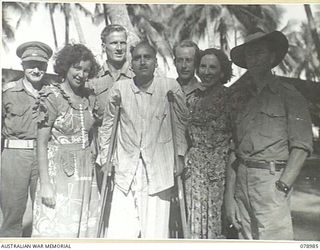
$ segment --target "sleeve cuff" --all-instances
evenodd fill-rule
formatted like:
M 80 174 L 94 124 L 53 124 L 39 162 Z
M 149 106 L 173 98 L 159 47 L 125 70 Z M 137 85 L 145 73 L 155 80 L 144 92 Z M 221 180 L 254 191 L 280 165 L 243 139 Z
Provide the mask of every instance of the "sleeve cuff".
M 304 142 L 299 142 L 298 141 L 290 143 L 290 150 L 293 150 L 291 149 L 296 148 L 304 150 L 307 152 L 308 152 L 308 156 L 310 156 L 312 154 L 313 150 L 313 146 L 311 143 L 311 145 Z

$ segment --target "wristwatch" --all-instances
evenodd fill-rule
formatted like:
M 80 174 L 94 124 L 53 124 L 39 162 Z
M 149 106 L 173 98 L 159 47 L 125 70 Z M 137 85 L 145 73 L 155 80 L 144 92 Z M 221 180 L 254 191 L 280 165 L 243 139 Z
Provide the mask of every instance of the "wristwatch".
M 290 191 L 291 189 L 288 185 L 280 180 L 279 180 L 275 182 L 276 187 L 279 191 L 283 192 L 287 195 Z

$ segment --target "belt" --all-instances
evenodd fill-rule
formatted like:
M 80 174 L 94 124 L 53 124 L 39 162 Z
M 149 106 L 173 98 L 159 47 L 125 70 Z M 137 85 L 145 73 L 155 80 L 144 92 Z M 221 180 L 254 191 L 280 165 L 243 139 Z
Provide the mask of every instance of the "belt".
M 284 168 L 286 167 L 286 161 L 273 161 L 267 162 L 257 161 L 253 161 L 240 158 L 238 158 L 240 163 L 244 165 L 249 168 L 253 168 L 266 169 L 272 171 L 280 171 Z
M 36 141 L 34 140 L 28 140 L 10 139 L 5 139 L 4 142 L 4 148 L 19 149 L 34 149 L 34 148 L 36 145 Z

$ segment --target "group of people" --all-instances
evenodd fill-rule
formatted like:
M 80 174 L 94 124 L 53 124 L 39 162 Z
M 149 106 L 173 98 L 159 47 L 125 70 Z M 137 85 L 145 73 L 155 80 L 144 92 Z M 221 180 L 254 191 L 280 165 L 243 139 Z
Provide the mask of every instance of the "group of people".
M 292 186 L 303 165 L 305 159 L 312 151 L 312 138 L 311 121 L 306 101 L 295 88 L 272 73 L 272 69 L 281 62 L 288 50 L 288 39 L 280 32 L 265 33 L 259 28 L 249 34 L 243 44 L 231 49 L 231 61 L 248 71 L 239 82 L 228 88 L 224 86 L 232 77 L 231 62 L 223 51 L 212 48 L 201 51 L 195 43 L 189 40 L 182 41 L 174 47 L 174 62 L 178 75 L 176 80 L 155 72 L 157 65 L 156 49 L 146 41 L 141 41 L 130 49 L 130 60 L 127 54 L 127 31 L 122 25 L 113 24 L 106 27 L 101 34 L 102 46 L 108 58 L 100 68 L 91 51 L 82 44 L 67 45 L 55 54 L 54 70 L 61 79 L 56 82 L 48 81 L 45 75 L 48 62 L 53 53 L 49 46 L 40 42 L 27 42 L 17 48 L 17 56 L 21 58 L 24 75 L 22 79 L 4 84 L 2 88 L 2 139 L 0 202 L 3 218 L 0 233 L 0 237 L 20 237 L 22 233 L 22 220 L 29 194 L 33 203 L 33 216 L 32 237 L 96 237 L 101 210 L 101 193 L 105 184 L 102 180 L 109 170 L 105 167 L 111 164 L 114 168 L 114 177 L 112 183 L 112 198 L 103 237 L 112 239 L 123 238 L 169 238 L 170 219 L 174 218 L 171 207 L 176 176 L 184 180 L 187 223 L 193 239 L 220 239 L 225 237 L 223 228 L 235 228 L 242 239 L 293 240 L 293 234 L 289 203 Z M 168 99 L 168 92 L 172 95 L 172 100 Z

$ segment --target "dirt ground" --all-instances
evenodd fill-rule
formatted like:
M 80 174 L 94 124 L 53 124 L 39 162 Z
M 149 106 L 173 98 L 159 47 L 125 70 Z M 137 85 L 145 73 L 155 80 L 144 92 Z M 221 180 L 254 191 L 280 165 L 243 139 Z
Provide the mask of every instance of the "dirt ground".
M 320 159 L 314 159 L 308 161 L 302 170 L 295 184 L 291 199 L 291 207 L 293 222 L 295 240 L 319 241 L 320 239 L 320 166 Z M 31 210 L 31 202 L 29 201 L 24 218 L 24 236 L 27 237 L 31 234 L 31 225 L 32 221 Z M 0 226 L 2 222 L 2 214 L 0 209 Z

